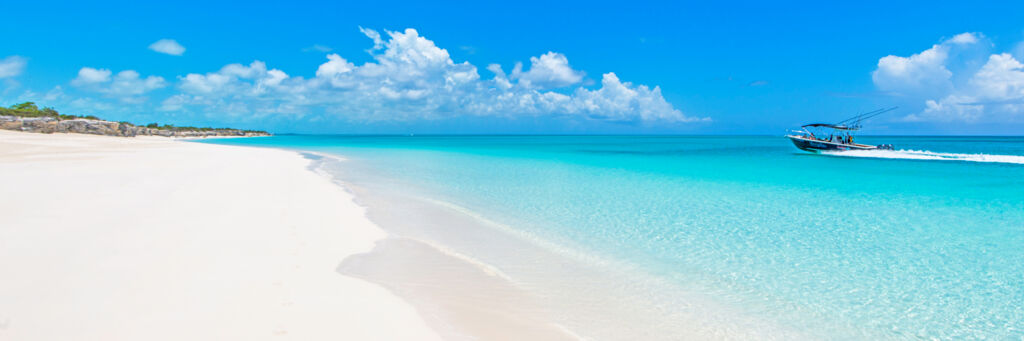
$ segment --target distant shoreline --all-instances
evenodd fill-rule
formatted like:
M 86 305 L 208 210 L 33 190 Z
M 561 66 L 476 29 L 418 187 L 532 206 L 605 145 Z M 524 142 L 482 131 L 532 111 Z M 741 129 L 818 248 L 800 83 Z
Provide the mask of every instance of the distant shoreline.
M 94 116 L 81 116 L 60 114 L 54 109 L 47 107 L 41 109 L 32 102 L 25 102 L 5 108 L 0 107 L 0 129 L 39 133 L 75 133 L 123 137 L 148 136 L 180 137 L 193 138 L 218 137 L 241 137 L 272 136 L 266 131 L 225 128 L 184 127 L 153 123 L 142 126 L 136 125 L 129 122 L 117 122 L 104 120 Z

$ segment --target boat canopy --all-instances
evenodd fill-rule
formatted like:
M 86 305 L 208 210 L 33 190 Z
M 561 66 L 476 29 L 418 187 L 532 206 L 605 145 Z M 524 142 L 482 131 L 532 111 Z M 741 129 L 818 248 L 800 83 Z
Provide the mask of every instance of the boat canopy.
M 815 123 L 811 124 L 808 124 L 801 126 L 802 128 L 813 127 L 818 128 L 818 127 L 834 129 L 839 130 L 857 130 L 857 128 L 843 125 L 830 124 L 824 123 Z
M 847 130 L 849 131 L 861 129 L 861 122 L 868 119 L 896 109 L 898 107 L 892 107 L 890 108 L 880 109 L 858 115 L 833 124 L 827 123 L 814 123 L 801 126 L 801 128 L 806 128 L 810 127 L 815 128 L 825 128 L 839 130 Z

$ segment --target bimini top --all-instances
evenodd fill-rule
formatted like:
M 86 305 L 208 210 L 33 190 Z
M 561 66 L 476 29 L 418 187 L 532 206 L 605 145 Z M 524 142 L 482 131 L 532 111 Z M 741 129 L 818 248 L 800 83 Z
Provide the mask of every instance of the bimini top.
M 896 109 L 898 107 L 891 107 L 893 108 L 880 109 L 858 115 L 836 123 L 835 124 L 823 123 L 814 123 L 801 126 L 801 128 L 813 127 L 818 128 L 826 128 L 838 130 L 857 130 L 861 128 L 861 122 L 868 119 Z
M 802 128 L 811 127 L 821 127 L 834 129 L 839 130 L 857 130 L 858 128 L 857 127 L 853 127 L 842 125 L 822 123 L 814 123 L 812 124 L 808 124 L 801 126 Z

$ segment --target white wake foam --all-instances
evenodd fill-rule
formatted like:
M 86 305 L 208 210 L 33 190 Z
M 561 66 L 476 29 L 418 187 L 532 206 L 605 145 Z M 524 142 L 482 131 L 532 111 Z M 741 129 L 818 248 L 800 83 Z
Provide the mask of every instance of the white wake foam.
M 1024 164 L 1024 156 L 1018 155 L 967 154 L 959 153 L 942 153 L 918 150 L 851 150 L 847 151 L 827 152 L 826 154 L 835 156 L 852 157 L 884 158 L 893 159 L 930 160 L 957 161 L 997 163 Z

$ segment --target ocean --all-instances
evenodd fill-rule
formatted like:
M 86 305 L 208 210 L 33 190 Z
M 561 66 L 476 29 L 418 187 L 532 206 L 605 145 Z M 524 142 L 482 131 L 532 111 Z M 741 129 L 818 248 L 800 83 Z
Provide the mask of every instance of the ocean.
M 213 143 L 292 149 L 310 153 L 316 168 L 349 186 L 372 219 L 390 233 L 421 241 L 477 265 L 535 297 L 556 324 L 579 335 L 598 339 L 706 337 L 715 338 L 924 339 L 1024 339 L 1024 137 L 861 137 L 857 142 L 895 144 L 896 151 L 843 152 L 821 156 L 800 151 L 782 136 L 337 136 L 285 135 L 264 138 L 206 140 Z

